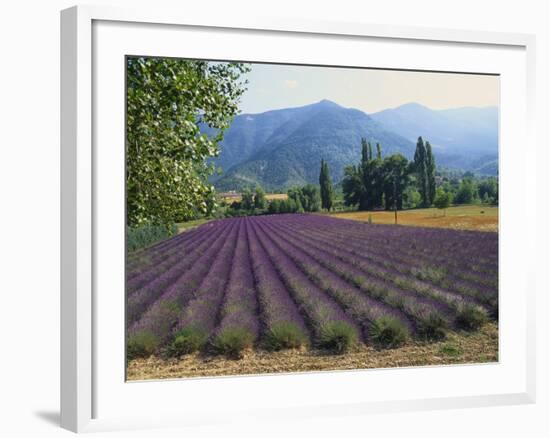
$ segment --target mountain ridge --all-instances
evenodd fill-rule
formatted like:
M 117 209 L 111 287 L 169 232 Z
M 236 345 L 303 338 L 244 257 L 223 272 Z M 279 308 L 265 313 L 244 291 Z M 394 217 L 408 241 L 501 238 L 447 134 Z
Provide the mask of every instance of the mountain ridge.
M 343 176 L 343 167 L 358 162 L 360 155 L 360 141 L 363 136 L 374 145 L 380 141 L 384 155 L 399 152 L 411 159 L 413 155 L 417 137 L 421 135 L 432 143 L 438 164 L 452 168 L 454 162 L 469 171 L 468 162 L 475 162 L 478 169 L 484 169 L 484 163 L 479 161 L 480 157 L 486 157 L 488 163 L 498 158 L 497 148 L 494 152 L 490 136 L 484 140 L 482 132 L 469 135 L 477 142 L 484 141 L 490 144 L 471 155 L 475 146 L 460 150 L 460 142 L 444 136 L 445 132 L 455 135 L 465 129 L 464 125 L 472 122 L 470 113 L 483 109 L 475 107 L 470 112 L 467 107 L 450 109 L 449 113 L 441 113 L 449 110 L 432 110 L 418 103 L 412 103 L 370 114 L 354 108 L 347 108 L 329 100 L 325 99 L 315 103 L 296 107 L 271 110 L 256 114 L 244 113 L 237 116 L 226 133 L 220 146 L 221 152 L 215 164 L 224 168 L 224 174 L 211 179 L 219 190 L 241 189 L 246 186 L 259 184 L 269 190 L 283 190 L 296 185 L 317 182 L 319 161 L 323 158 L 328 160 L 334 182 L 339 182 Z M 476 129 L 483 131 L 492 118 L 486 116 L 483 120 L 476 125 Z M 460 128 L 444 127 L 449 123 L 458 124 Z M 426 130 L 418 123 L 430 125 Z M 214 132 L 205 127 L 202 132 Z M 411 133 L 421 131 L 413 137 Z M 423 136 L 422 130 L 429 131 Z

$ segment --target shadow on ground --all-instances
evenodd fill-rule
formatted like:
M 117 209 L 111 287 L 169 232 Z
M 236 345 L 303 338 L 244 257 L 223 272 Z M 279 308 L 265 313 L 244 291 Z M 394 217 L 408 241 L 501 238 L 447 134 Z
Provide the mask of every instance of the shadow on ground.
M 60 413 L 56 411 L 35 411 L 35 416 L 39 418 L 45 422 L 55 426 L 59 426 L 60 424 Z

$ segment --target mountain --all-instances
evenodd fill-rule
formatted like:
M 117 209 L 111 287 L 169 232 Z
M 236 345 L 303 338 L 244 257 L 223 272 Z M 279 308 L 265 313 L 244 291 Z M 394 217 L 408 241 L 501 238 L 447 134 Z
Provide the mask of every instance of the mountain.
M 270 111 L 259 114 L 245 114 L 237 116 L 227 132 L 221 145 L 221 153 L 217 162 L 224 170 L 224 174 L 214 182 L 219 190 L 240 189 L 257 183 L 269 190 L 283 190 L 293 186 L 317 182 L 321 158 L 328 160 L 333 182 L 342 180 L 344 166 L 359 162 L 362 137 L 367 138 L 374 146 L 378 142 L 382 143 L 384 154 L 399 152 L 410 158 L 414 152 L 414 143 L 394 133 L 387 130 L 362 111 L 342 107 L 331 101 L 324 100 L 317 103 L 301 107 Z
M 415 102 L 369 115 L 356 109 L 346 108 L 325 99 L 316 103 L 300 107 L 275 110 L 257 114 L 243 114 L 236 117 L 227 131 L 220 146 L 221 153 L 214 163 L 223 169 L 223 174 L 212 179 L 218 190 L 237 190 L 258 184 L 269 190 L 284 190 L 290 187 L 307 183 L 318 183 L 319 161 L 323 158 L 328 161 L 333 181 L 337 183 L 342 180 L 344 167 L 359 162 L 361 138 L 366 138 L 375 147 L 377 142 L 381 143 L 383 155 L 399 152 L 411 159 L 414 154 L 417 137 L 421 136 L 432 144 L 437 166 L 474 171 L 481 174 L 494 175 L 498 173 L 498 111 L 496 107 L 478 108 L 471 107 L 443 110 L 432 110 Z M 206 127 L 202 127 L 204 133 L 213 133 Z
M 438 165 L 453 168 L 459 168 L 491 174 L 496 174 L 498 167 L 494 165 L 498 160 L 498 107 L 469 107 L 441 110 L 433 110 L 416 103 L 412 103 L 371 114 L 371 118 L 378 122 L 385 128 L 415 143 L 419 135 L 431 142 Z

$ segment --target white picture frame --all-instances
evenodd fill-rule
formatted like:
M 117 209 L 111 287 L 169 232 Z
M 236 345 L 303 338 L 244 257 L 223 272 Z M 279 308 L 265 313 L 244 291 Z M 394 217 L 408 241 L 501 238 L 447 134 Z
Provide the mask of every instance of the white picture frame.
M 233 32 L 235 38 L 264 39 L 261 48 L 269 59 L 268 43 L 277 40 L 280 47 L 305 39 L 314 46 L 316 39 L 334 40 L 334 45 L 367 44 L 406 45 L 434 53 L 449 50 L 485 50 L 488 57 L 494 52 L 495 62 L 472 55 L 472 65 L 485 63 L 484 71 L 502 74 L 501 67 L 511 80 L 504 82 L 503 96 L 502 105 L 504 121 L 513 114 L 521 116 L 513 127 L 501 126 L 502 142 L 501 183 L 503 195 L 500 223 L 508 231 L 500 250 L 519 246 L 533 254 L 536 235 L 534 207 L 520 213 L 506 212 L 506 191 L 527 201 L 535 199 L 536 178 L 534 173 L 536 154 L 533 130 L 534 113 L 534 36 L 530 35 L 375 25 L 360 23 L 314 22 L 265 18 L 227 21 L 214 15 L 199 16 L 180 11 L 132 10 L 107 7 L 77 6 L 61 12 L 61 426 L 75 432 L 215 423 L 242 417 L 269 418 L 288 415 L 296 418 L 323 415 L 362 414 L 366 413 L 530 403 L 535 401 L 535 348 L 534 269 L 527 260 L 517 261 L 512 272 L 501 273 L 500 280 L 521 290 L 517 297 L 504 302 L 500 345 L 504 352 L 517 348 L 515 357 L 504 355 L 495 367 L 476 365 L 354 372 L 317 373 L 274 376 L 216 378 L 166 382 L 126 383 L 122 380 L 124 363 L 117 360 L 121 345 L 106 346 L 105 328 L 118 332 L 123 315 L 115 305 L 108 313 L 105 309 L 108 300 L 98 298 L 98 287 L 105 283 L 103 263 L 118 262 L 105 256 L 104 208 L 121 202 L 119 186 L 109 197 L 104 188 L 118 178 L 115 155 L 110 168 L 96 149 L 108 133 L 120 138 L 120 118 L 124 119 L 124 113 L 105 114 L 101 109 L 107 107 L 102 95 L 110 87 L 99 84 L 110 70 L 102 70 L 109 59 L 120 59 L 120 54 L 169 55 L 171 49 L 162 45 L 162 34 L 182 30 L 220 36 Z M 386 397 L 345 392 L 365 379 L 404 381 L 413 377 L 419 384 L 432 378 L 439 383 L 452 374 L 458 389 L 433 388 L 428 395 L 396 388 Z M 161 394 L 173 397 L 184 383 L 187 393 L 217 394 L 218 403 L 210 403 L 206 395 L 195 400 L 193 410 L 175 407 L 169 410 L 161 402 L 147 408 L 147 414 L 116 408 L 137 397 L 153 400 Z M 507 182 L 510 140 L 524 138 L 519 176 L 521 183 L 513 187 Z M 311 392 L 311 398 L 297 396 L 294 404 L 288 404 L 278 390 L 287 387 Z M 265 399 L 248 406 L 244 397 L 271 391 L 271 405 Z M 461 378 L 488 382 L 476 392 L 460 382 Z M 221 407 L 235 391 L 242 392 L 229 411 Z M 516 317 L 519 325 L 512 334 L 506 324 Z M 514 237 L 513 229 L 524 223 L 522 238 Z M 323 385 L 330 398 L 317 394 L 313 388 Z M 430 65 L 415 65 L 433 71 L 443 58 Z M 506 251 L 501 266 L 512 266 Z M 118 76 L 110 86 L 120 88 L 122 78 Z M 296 62 L 300 55 L 288 54 L 288 62 Z M 147 44 L 138 37 L 148 28 Z M 118 227 L 119 236 L 113 240 L 123 239 L 123 227 Z M 250 53 L 259 48 L 257 43 L 250 43 Z M 123 38 L 121 32 L 131 32 L 132 38 Z M 258 55 L 249 54 L 246 60 L 255 61 Z M 114 119 L 113 124 L 106 125 L 102 118 Z M 119 99 L 110 107 L 120 110 Z M 450 61 L 443 71 L 453 69 Z

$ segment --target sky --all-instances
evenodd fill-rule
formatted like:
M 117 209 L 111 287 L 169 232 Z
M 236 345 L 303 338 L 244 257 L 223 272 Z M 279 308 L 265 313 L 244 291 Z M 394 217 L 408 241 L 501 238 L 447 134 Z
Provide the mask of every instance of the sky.
M 251 71 L 246 76 L 249 82 L 248 89 L 241 99 L 240 110 L 244 113 L 258 113 L 270 110 L 305 105 L 327 99 L 335 102 L 342 106 L 360 109 L 367 114 L 413 102 L 419 103 L 432 109 L 443 109 L 469 106 L 482 107 L 499 105 L 499 78 L 495 76 L 466 74 L 421 72 L 325 67 L 266 64 L 251 64 Z

